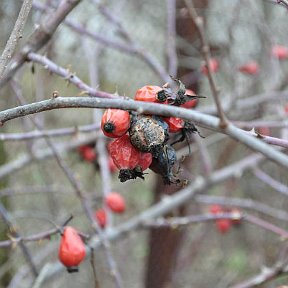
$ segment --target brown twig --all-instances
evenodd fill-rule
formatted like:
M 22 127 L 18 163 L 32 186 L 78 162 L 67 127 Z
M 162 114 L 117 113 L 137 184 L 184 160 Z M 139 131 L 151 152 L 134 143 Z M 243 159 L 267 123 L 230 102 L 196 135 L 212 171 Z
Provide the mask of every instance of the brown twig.
M 210 49 L 205 35 L 203 19 L 199 16 L 198 15 L 195 9 L 191 0 L 184 0 L 189 14 L 195 25 L 199 35 L 201 43 L 203 57 L 205 61 L 208 73 L 207 75 L 214 99 L 217 109 L 220 120 L 219 127 L 224 130 L 227 126 L 227 120 L 226 118 L 219 99 L 219 90 L 216 86 L 216 84 L 213 75 L 211 71 L 210 62 Z

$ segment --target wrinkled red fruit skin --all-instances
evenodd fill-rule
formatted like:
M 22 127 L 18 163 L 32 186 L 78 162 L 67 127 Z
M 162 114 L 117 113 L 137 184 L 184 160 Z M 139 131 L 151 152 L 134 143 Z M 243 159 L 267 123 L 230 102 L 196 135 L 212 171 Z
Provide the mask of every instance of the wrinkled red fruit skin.
M 175 133 L 180 132 L 183 127 L 184 127 L 185 123 L 186 122 L 182 119 L 177 117 L 166 117 L 162 119 L 168 124 L 169 128 L 169 132 L 171 133 Z
M 112 138 L 117 138 L 123 136 L 128 130 L 130 126 L 130 115 L 128 111 L 119 109 L 106 109 L 102 117 L 101 124 L 101 128 L 105 136 Z M 109 124 L 113 125 L 114 128 L 113 131 L 106 131 L 105 129 L 105 125 Z
M 110 192 L 105 198 L 105 203 L 109 209 L 115 213 L 119 213 L 120 214 L 122 213 L 126 210 L 126 206 L 124 198 L 119 193 L 115 192 Z
M 74 272 L 78 271 L 77 267 L 84 259 L 86 255 L 85 245 L 84 244 L 76 229 L 72 227 L 68 226 L 64 228 L 64 230 L 63 235 L 61 239 L 58 253 L 59 259 L 62 263 L 64 265 L 67 267 L 68 272 Z
M 101 208 L 102 209 L 98 209 L 95 213 L 94 216 L 96 220 L 101 228 L 105 228 L 107 221 L 107 216 L 105 210 Z
M 146 170 L 150 165 L 152 161 L 152 157 L 151 153 L 144 153 L 138 150 L 131 144 L 130 139 L 128 135 L 125 135 L 115 140 L 109 144 L 108 148 L 110 155 L 114 162 L 114 163 L 118 169 L 134 169 L 138 164 L 142 170 L 142 171 Z

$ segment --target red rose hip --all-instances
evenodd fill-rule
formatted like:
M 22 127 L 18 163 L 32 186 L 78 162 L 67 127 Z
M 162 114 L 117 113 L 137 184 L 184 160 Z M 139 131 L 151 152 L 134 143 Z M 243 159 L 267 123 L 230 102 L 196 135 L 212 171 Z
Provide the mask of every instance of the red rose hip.
M 86 255 L 85 245 L 84 244 L 76 229 L 72 227 L 68 226 L 63 229 L 65 230 L 64 231 L 61 240 L 58 253 L 59 259 L 62 263 L 62 264 L 66 266 L 69 273 L 76 272 L 78 271 L 78 266 L 84 259 Z
M 115 213 L 119 213 L 120 214 L 124 212 L 126 208 L 126 206 L 124 198 L 119 193 L 115 192 L 110 192 L 105 198 L 105 203 L 109 209 Z
M 117 138 L 123 136 L 128 130 L 130 126 L 130 116 L 129 112 L 124 110 L 118 109 L 106 109 L 102 117 L 101 124 L 101 128 L 105 136 L 113 138 Z

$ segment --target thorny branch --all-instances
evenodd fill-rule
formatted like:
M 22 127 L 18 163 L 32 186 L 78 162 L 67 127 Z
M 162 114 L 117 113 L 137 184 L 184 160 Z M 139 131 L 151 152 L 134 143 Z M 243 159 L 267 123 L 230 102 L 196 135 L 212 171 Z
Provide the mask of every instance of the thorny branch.
M 62 108 L 74 108 L 78 107 L 95 108 L 117 108 L 127 110 L 133 110 L 138 112 L 158 115 L 179 117 L 188 120 L 193 121 L 195 124 L 224 133 L 244 144 L 252 149 L 265 155 L 267 158 L 284 167 L 288 168 L 288 157 L 284 154 L 280 152 L 259 140 L 259 139 L 252 137 L 230 123 L 225 130 L 219 128 L 219 119 L 215 117 L 187 109 L 152 103 L 139 103 L 139 101 L 128 100 L 100 99 L 88 97 L 59 97 L 55 99 L 46 100 L 9 109 L 0 112 L 0 121 L 3 125 L 6 121 L 32 114 L 44 111 Z
M 80 0 L 62 0 L 57 9 L 49 14 L 47 18 L 40 25 L 34 32 L 30 37 L 26 44 L 21 50 L 21 51 L 14 56 L 11 61 L 11 65 L 7 68 L 5 73 L 0 81 L 0 87 L 9 81 L 18 69 L 25 63 L 28 52 L 36 52 L 44 46 L 51 38 L 58 27 L 69 13 L 82 1 Z

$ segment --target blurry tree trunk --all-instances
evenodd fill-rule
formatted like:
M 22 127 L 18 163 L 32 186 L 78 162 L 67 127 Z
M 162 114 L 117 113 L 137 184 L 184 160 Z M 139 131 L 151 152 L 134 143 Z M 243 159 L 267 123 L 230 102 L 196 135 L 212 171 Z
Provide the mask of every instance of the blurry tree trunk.
M 162 228 L 160 229 L 151 229 L 149 236 L 149 254 L 147 258 L 146 267 L 145 288 L 172 288 L 172 281 L 173 274 L 184 234 L 184 229 Z M 178 35 L 190 43 L 193 43 L 198 36 L 193 23 L 187 16 L 183 18 L 178 17 L 176 23 L 177 36 Z M 165 186 L 160 178 L 158 176 L 154 190 L 154 202 L 158 202 L 164 195 L 177 193 L 177 191 L 181 188 L 172 184 L 171 186 Z M 186 206 L 184 205 L 174 212 L 173 216 L 186 216 Z M 190 69 L 184 68 L 178 68 L 178 73 L 177 77 L 181 79 L 182 76 L 194 71 Z M 208 0 L 203 1 L 194 1 L 195 6 L 203 9 L 200 13 L 204 10 L 208 3 Z M 177 10 L 185 7 L 183 1 L 177 1 Z M 197 92 L 197 82 L 193 82 L 195 83 L 185 88 L 190 88 Z M 177 52 L 178 56 L 183 54 L 180 48 Z M 185 165 L 189 167 L 192 163 L 182 163 Z M 167 217 L 172 216 L 171 214 L 165 216 Z M 189 161 L 191 162 L 191 157 L 189 157 Z

